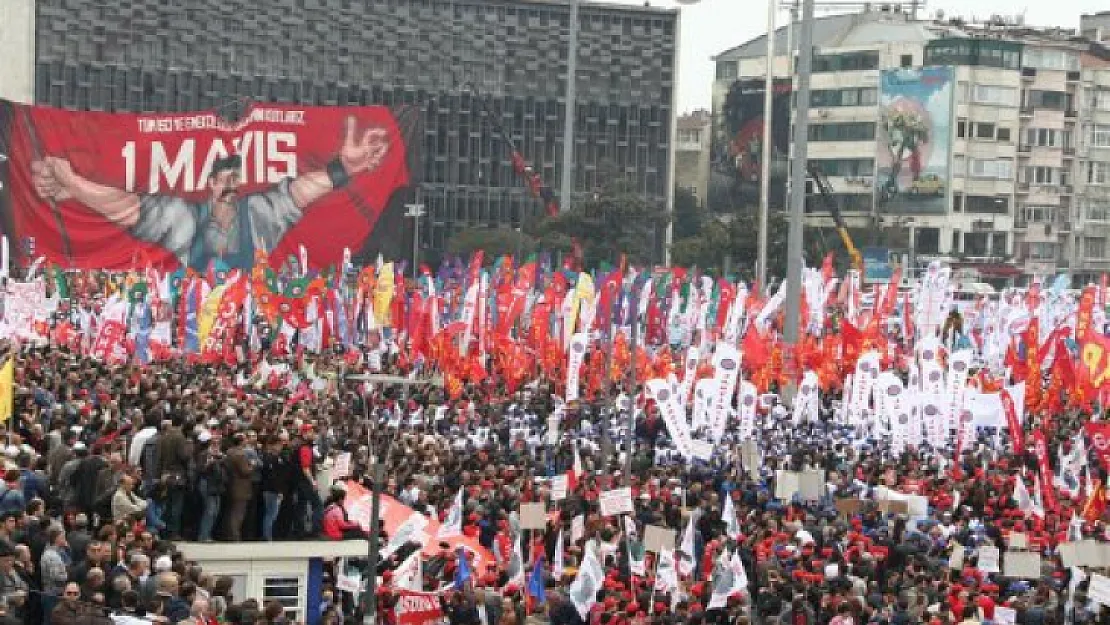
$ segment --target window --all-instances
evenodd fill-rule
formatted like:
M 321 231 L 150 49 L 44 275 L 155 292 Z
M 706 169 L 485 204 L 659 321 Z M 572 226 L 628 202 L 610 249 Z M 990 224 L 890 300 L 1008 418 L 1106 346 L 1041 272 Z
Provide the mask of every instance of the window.
M 1030 205 L 1024 207 L 1022 212 L 1025 221 L 1029 223 L 1054 223 L 1056 219 L 1056 207 L 1048 206 L 1036 206 Z
M 1092 91 L 1091 102 L 1092 108 L 1099 110 L 1110 111 L 1110 89 L 1097 89 Z
M 1084 253 L 1087 258 L 1100 259 L 1106 258 L 1106 247 L 1107 239 L 1104 237 L 1084 237 Z
M 995 139 L 995 126 L 993 123 L 979 122 L 975 124 L 976 138 L 981 139 Z
M 844 122 L 842 123 L 818 124 L 809 126 L 809 140 L 818 142 L 825 141 L 869 141 L 875 139 L 875 122 Z
M 878 88 L 850 88 L 848 89 L 837 89 L 817 90 L 811 91 L 811 105 L 815 107 L 862 106 L 872 106 L 878 103 Z
M 1110 162 L 1094 161 L 1090 161 L 1088 165 L 1087 183 L 1095 185 L 1110 185 Z
M 968 159 L 968 176 L 975 178 L 1010 179 L 1013 177 L 1013 163 L 1012 159 L 973 159 Z
M 998 127 L 997 130 L 997 140 L 1000 142 L 1011 142 L 1011 128 Z
M 814 166 L 826 176 L 832 176 L 853 178 L 858 177 L 870 177 L 874 175 L 874 159 L 828 159 L 826 160 L 814 160 L 809 163 Z
M 859 71 L 878 69 L 880 60 L 878 52 L 869 51 L 826 55 L 816 55 L 813 60 L 813 72 Z
M 1041 242 L 1039 243 L 1028 243 L 1028 257 L 1032 259 L 1041 260 L 1054 260 L 1056 257 L 1056 244 L 1048 242 Z
M 276 577 L 264 577 L 263 582 L 262 600 L 267 601 L 275 601 L 282 605 L 288 618 L 294 621 L 299 621 L 303 619 L 304 607 L 301 602 L 301 590 L 302 580 L 300 576 L 294 575 Z
M 1040 49 L 1027 47 L 1024 52 L 1023 66 L 1041 69 L 1071 71 L 1078 71 L 1080 67 L 1080 60 L 1077 54 L 1068 51 L 1051 49 Z
M 1009 213 L 1009 198 L 1001 196 L 989 196 L 967 195 L 965 198 L 965 211 L 968 213 L 993 214 L 1005 214 Z
M 957 134 L 958 138 L 966 138 L 968 122 L 964 120 L 959 120 L 957 124 Z
M 1014 106 L 1018 106 L 1018 95 L 1017 88 L 987 85 L 975 85 L 972 89 L 971 98 L 972 102 L 979 104 Z
M 913 63 L 913 58 L 912 54 L 905 54 L 900 56 L 900 66 L 903 68 L 907 68 L 912 67 Z
M 716 65 L 716 80 L 731 80 L 736 78 L 738 74 L 737 62 L 733 60 L 719 60 Z
M 1086 209 L 1086 219 L 1089 221 L 1105 222 L 1110 221 L 1110 201 L 1089 200 Z
M 1061 183 L 1059 172 L 1056 168 L 1044 166 L 1032 166 L 1024 168 L 1024 182 L 1035 185 L 1054 185 Z
M 1071 136 L 1070 131 L 1066 131 L 1047 129 L 1029 128 L 1024 131 L 1023 140 L 1023 145 L 1029 146 L 1046 147 L 1071 147 Z
M 1090 147 L 1110 147 L 1110 125 L 1092 125 L 1089 137 L 1089 143 Z
M 1050 109 L 1053 110 L 1065 110 L 1070 99 L 1065 92 L 1055 91 L 1031 90 L 1026 93 L 1026 101 L 1025 105 L 1029 107 Z

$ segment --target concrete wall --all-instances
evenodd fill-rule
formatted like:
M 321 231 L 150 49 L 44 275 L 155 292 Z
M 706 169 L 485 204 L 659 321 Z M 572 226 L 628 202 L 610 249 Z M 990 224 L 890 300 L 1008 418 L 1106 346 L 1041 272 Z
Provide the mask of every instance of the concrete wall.
M 22 103 L 32 103 L 34 96 L 35 41 L 35 8 L 36 0 L 3 0 L 0 4 L 0 59 L 4 59 L 0 66 L 0 98 Z

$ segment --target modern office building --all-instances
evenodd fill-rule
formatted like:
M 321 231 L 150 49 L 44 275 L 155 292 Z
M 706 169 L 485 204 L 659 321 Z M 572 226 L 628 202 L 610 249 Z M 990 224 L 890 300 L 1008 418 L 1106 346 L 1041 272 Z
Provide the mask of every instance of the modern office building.
M 826 177 L 834 199 L 849 225 L 869 233 L 861 243 L 903 254 L 917 266 L 939 257 L 995 283 L 1014 283 L 1067 271 L 1083 279 L 1110 269 L 1106 238 L 1087 215 L 1101 218 L 1110 188 L 1105 182 L 1102 143 L 1110 144 L 1110 130 L 1099 110 L 1106 97 L 1107 48 L 1069 30 L 1028 28 L 1000 21 L 972 26 L 960 20 L 916 20 L 893 4 L 861 13 L 816 19 L 808 156 Z M 761 100 L 766 50 L 763 37 L 718 55 L 713 107 L 721 122 L 715 128 L 714 175 L 739 172 L 737 185 L 758 186 L 756 170 L 744 166 L 758 150 L 744 135 L 755 131 L 750 116 L 762 123 L 762 107 L 736 120 L 734 104 L 749 90 Z M 791 27 L 777 31 L 775 76 L 788 77 L 786 49 Z M 828 207 L 811 199 L 806 208 L 811 227 L 831 227 Z M 787 155 L 789 121 L 775 109 L 776 154 Z M 786 181 L 784 175 L 771 183 L 781 187 L 784 198 Z M 1093 21 L 1083 28 L 1097 31 Z
M 216 109 L 231 117 L 244 99 L 319 105 L 415 104 L 424 109 L 423 179 L 417 199 L 429 209 L 420 233 L 426 248 L 441 249 L 453 230 L 463 226 L 518 227 L 541 214 L 543 209 L 513 173 L 509 149 L 492 129 L 499 122 L 525 158 L 557 193 L 560 181 L 570 25 L 570 0 L 274 0 L 263 7 L 245 0 L 4 0 L 0 5 L 6 28 L 0 30 L 0 97 L 81 110 L 146 112 Z M 595 189 L 599 167 L 608 162 L 633 178 L 643 195 L 662 202 L 670 197 L 679 14 L 675 10 L 582 2 L 579 12 L 573 181 L 576 193 Z M 489 98 L 490 116 L 485 115 L 468 84 Z

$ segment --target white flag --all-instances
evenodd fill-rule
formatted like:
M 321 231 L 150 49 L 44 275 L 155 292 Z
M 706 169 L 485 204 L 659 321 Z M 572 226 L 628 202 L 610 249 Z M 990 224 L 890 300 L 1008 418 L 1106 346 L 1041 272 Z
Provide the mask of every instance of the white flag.
M 525 583 L 525 570 L 522 547 L 521 546 L 523 532 L 519 532 L 514 545 L 513 553 L 507 571 L 509 578 L 506 586 L 515 586 L 519 588 L 523 588 Z
M 554 550 L 555 551 L 552 564 L 552 577 L 557 583 L 561 580 L 564 574 L 565 567 L 564 558 L 564 532 L 560 531 L 557 538 Z
M 1020 475 L 1018 475 L 1015 480 L 1013 497 L 1019 509 L 1026 515 L 1032 513 L 1034 506 L 1033 501 Z
M 724 550 L 717 562 L 712 577 L 712 595 L 707 608 L 711 610 L 725 607 L 729 597 L 747 590 L 748 580 L 741 560 L 738 554 L 733 554 L 730 558 L 728 551 Z
M 585 536 L 584 515 L 581 514 L 574 517 L 571 524 L 571 540 L 572 544 L 575 544 Z
M 568 403 L 579 399 L 579 384 L 580 372 L 587 349 L 588 337 L 587 333 L 580 333 L 573 335 L 570 341 L 568 359 L 565 398 Z
M 662 549 L 659 553 L 659 558 L 656 570 L 655 592 L 670 592 L 678 587 L 678 574 L 675 561 L 674 551 L 670 549 Z
M 442 539 L 460 536 L 462 532 L 463 502 L 463 490 L 460 488 L 444 522 L 440 527 L 437 533 L 437 538 Z
M 695 555 L 695 531 L 694 524 L 696 515 L 691 514 L 684 532 L 680 548 L 682 554 L 678 563 L 678 568 L 679 572 L 683 577 L 691 575 L 695 568 L 694 553 Z
M 395 587 L 416 591 L 423 591 L 421 553 L 418 549 L 410 555 L 394 572 L 393 577 L 393 582 Z
M 587 550 L 576 577 L 569 590 L 570 599 L 574 604 L 581 618 L 586 621 L 592 606 L 596 603 L 597 593 L 601 590 L 604 577 L 604 569 L 591 550 Z
M 726 525 L 726 529 L 727 535 L 731 538 L 738 540 L 741 533 L 741 526 L 737 519 L 733 499 L 730 495 L 725 497 L 726 501 L 722 513 L 722 520 Z

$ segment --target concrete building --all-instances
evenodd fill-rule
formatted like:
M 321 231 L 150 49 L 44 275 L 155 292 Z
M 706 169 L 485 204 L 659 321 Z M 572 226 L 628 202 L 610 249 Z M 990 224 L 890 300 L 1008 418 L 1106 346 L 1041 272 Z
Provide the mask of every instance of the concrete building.
M 243 99 L 321 105 L 416 104 L 424 108 L 423 180 L 417 198 L 429 209 L 420 230 L 423 248 L 440 249 L 455 228 L 479 226 L 513 228 L 536 218 L 544 211 L 513 172 L 509 152 L 463 84 L 475 84 L 526 160 L 557 193 L 560 178 L 570 22 L 569 0 L 275 0 L 263 6 L 247 0 L 2 0 L 0 94 L 9 99 L 81 110 L 143 112 L 216 109 L 233 118 Z M 575 120 L 574 189 L 582 194 L 596 189 L 599 166 L 609 162 L 634 179 L 644 196 L 664 203 L 672 191 L 672 141 L 677 60 L 678 11 L 669 9 L 583 2 L 579 16 Z M 411 241 L 411 234 L 398 232 L 398 241 Z
M 710 152 L 712 125 L 710 111 L 698 110 L 681 116 L 677 120 L 675 150 L 675 173 L 676 187 L 686 189 L 696 197 L 700 206 L 706 206 L 708 195 Z
M 869 229 L 870 239 L 856 242 L 907 255 L 917 267 L 939 257 L 1001 285 L 1068 271 L 1083 279 L 1110 268 L 1104 235 L 1079 234 L 1091 204 L 1097 217 L 1104 204 L 1102 150 L 1084 147 L 1103 140 L 1101 116 L 1097 113 L 1107 48 L 1063 30 L 1035 30 L 1002 23 L 970 26 L 961 21 L 919 21 L 893 7 L 817 19 L 810 124 L 809 159 L 826 175 L 835 200 L 850 227 Z M 762 80 L 764 73 L 764 37 L 717 55 L 717 79 L 714 85 L 714 112 L 727 110 L 730 92 L 746 80 Z M 786 77 L 788 26 L 776 32 L 776 75 Z M 826 207 L 811 201 L 806 209 L 811 227 L 831 227 Z M 952 81 L 951 96 L 938 86 L 922 88 L 925 82 Z M 729 141 L 730 129 L 717 126 L 715 140 Z

